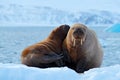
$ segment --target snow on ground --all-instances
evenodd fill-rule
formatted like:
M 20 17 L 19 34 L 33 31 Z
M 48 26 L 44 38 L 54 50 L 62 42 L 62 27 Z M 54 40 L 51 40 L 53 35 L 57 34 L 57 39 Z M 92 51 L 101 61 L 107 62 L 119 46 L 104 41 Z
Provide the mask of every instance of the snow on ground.
M 120 65 L 113 65 L 115 66 L 104 67 L 100 68 L 92 69 L 86 72 L 82 75 L 83 80 L 120 80 Z
M 116 65 L 108 67 L 100 68 L 95 68 L 85 72 L 86 73 L 80 74 L 79 74 L 72 70 L 67 68 L 68 67 L 60 68 L 51 68 L 43 69 L 32 67 L 28 67 L 23 65 L 17 64 L 0 64 L 0 80 L 120 80 L 120 65 Z
M 0 80 L 78 80 L 80 79 L 80 75 L 76 73 L 76 72 L 65 67 L 66 68 L 55 68 L 41 69 L 32 67 L 28 67 L 23 65 L 17 64 L 0 64 Z

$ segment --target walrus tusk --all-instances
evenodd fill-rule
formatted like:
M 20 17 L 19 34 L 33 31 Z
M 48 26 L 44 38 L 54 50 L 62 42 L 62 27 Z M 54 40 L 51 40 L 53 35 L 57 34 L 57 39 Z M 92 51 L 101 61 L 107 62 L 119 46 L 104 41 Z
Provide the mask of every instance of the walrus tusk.
M 76 43 L 76 42 L 73 36 L 72 37 L 73 47 L 75 47 Z
M 84 40 L 85 42 L 85 37 L 81 38 L 83 39 L 78 39 L 78 40 L 80 43 L 80 45 L 83 45 Z M 73 38 L 72 40 L 73 42 L 73 47 L 77 46 L 76 45 L 76 39 Z
M 73 39 L 73 46 L 74 48 L 76 44 L 75 43 L 75 39 Z
M 85 37 L 84 36 L 82 41 L 84 42 L 85 41 Z
M 80 45 L 84 44 L 83 43 L 83 40 L 81 39 L 79 39 Z
M 84 40 L 85 42 L 85 37 L 83 37 L 80 41 L 81 45 L 83 45 Z
M 83 43 L 83 39 L 80 40 L 81 46 Z

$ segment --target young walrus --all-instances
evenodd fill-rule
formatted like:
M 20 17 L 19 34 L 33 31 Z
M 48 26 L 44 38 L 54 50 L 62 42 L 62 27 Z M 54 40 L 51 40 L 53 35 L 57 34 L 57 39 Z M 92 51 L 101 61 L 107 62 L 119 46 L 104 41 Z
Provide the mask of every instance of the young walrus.
M 68 32 L 67 36 L 63 43 L 63 48 L 64 58 L 66 66 L 74 70 L 79 73 L 83 73 L 83 72 L 92 68 L 99 67 L 100 67 L 101 63 L 102 63 L 103 53 L 102 48 L 98 41 L 98 40 L 94 31 L 89 29 L 89 28 L 82 24 L 74 24 L 70 29 Z
M 21 62 L 26 65 L 29 66 L 37 67 L 42 68 L 55 67 L 59 67 L 64 65 L 64 63 L 62 61 L 63 55 L 61 54 L 62 52 L 61 53 L 62 49 L 62 44 L 67 34 L 70 27 L 67 25 L 62 25 L 54 29 L 46 39 L 38 43 L 32 45 L 24 49 L 21 56 Z

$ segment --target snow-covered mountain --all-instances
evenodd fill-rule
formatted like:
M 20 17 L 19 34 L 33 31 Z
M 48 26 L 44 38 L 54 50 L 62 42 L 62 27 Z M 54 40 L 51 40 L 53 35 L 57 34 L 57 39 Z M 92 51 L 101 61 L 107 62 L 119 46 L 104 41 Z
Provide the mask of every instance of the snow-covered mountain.
M 118 14 L 106 11 L 99 11 L 91 10 L 93 11 L 84 12 L 80 12 L 78 16 L 80 17 L 76 20 L 79 22 L 80 22 L 91 25 L 94 24 L 110 24 L 119 23 L 120 21 L 120 14 Z
M 1 3 L 0 8 L 0 24 L 3 25 L 14 25 L 18 24 L 19 26 L 19 24 L 24 25 L 36 25 L 34 24 L 41 25 L 48 25 L 65 24 L 71 24 L 77 22 L 79 22 L 90 25 L 99 24 L 97 25 L 101 24 L 103 25 L 116 23 L 120 22 L 120 14 L 108 12 L 109 11 L 101 11 L 91 10 L 87 12 L 83 12 L 73 13 L 69 12 L 56 9 L 55 9 L 48 7 L 33 6 L 29 6 L 28 4 L 28 6 L 15 4 L 3 5 Z

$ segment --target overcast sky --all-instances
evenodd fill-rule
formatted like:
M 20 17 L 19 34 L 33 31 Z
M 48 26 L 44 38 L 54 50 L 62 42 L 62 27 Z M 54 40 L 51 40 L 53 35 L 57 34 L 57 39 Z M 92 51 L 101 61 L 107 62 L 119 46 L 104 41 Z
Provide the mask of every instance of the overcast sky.
M 120 0 L 0 0 L 0 4 L 2 4 L 6 5 L 8 3 L 22 4 L 25 5 L 35 5 L 42 6 L 46 6 L 59 9 L 73 12 L 84 11 L 91 10 L 89 9 L 101 10 L 105 10 L 115 12 L 119 12 L 120 14 Z

